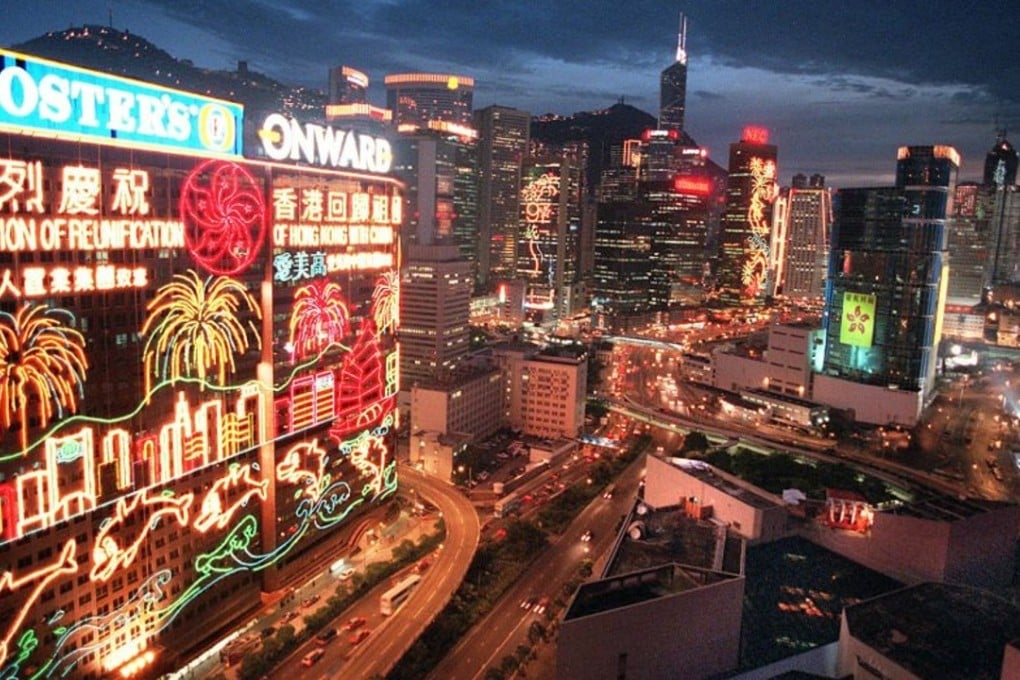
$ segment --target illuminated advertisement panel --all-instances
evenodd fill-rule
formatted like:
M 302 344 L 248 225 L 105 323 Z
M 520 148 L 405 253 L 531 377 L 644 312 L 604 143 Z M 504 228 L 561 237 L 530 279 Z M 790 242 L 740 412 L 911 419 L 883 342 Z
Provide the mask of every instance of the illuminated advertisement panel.
M 843 307 L 840 331 L 840 340 L 842 344 L 865 348 L 871 348 L 873 341 L 876 300 L 875 295 L 846 291 L 843 295 Z
M 83 139 L 138 148 L 164 148 L 170 150 L 216 155 L 239 156 L 242 150 L 243 107 L 238 104 L 50 61 L 41 58 L 0 49 L 0 128 L 18 132 L 32 130 L 58 138 Z
M 523 224 L 518 257 L 518 273 L 524 275 L 529 281 L 524 307 L 536 309 L 552 309 L 554 305 L 554 282 L 559 235 L 561 180 L 558 166 L 535 166 L 526 174 L 521 192 L 521 216 Z
M 282 568 L 329 531 L 396 491 L 397 479 L 392 449 L 398 364 L 394 335 L 398 321 L 397 230 L 401 221 L 400 185 L 387 177 L 182 154 L 0 132 L 0 339 L 0 550 L 0 677 L 110 677 L 153 664 L 161 649 L 187 644 L 197 626 L 227 629 L 259 597 L 262 575 Z
M 777 168 L 774 160 L 752 157 L 749 164 L 749 168 L 752 181 L 750 199 L 748 203 L 747 222 L 750 232 L 745 245 L 746 256 L 741 272 L 741 280 L 745 297 L 755 299 L 767 290 L 769 273 L 770 233 L 770 218 L 766 211 L 776 197 L 777 188 L 776 184 Z

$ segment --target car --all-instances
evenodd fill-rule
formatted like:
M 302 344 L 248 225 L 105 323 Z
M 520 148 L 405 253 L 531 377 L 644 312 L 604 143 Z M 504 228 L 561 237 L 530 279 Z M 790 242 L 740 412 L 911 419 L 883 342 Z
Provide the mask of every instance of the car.
M 370 635 L 371 631 L 366 629 L 360 629 L 355 632 L 348 638 L 351 645 L 357 645 Z
M 351 618 L 343 624 L 343 628 L 348 631 L 353 631 L 361 627 L 366 623 L 366 619 L 364 617 L 356 616 Z
M 308 608 L 312 606 L 318 602 L 321 595 L 315 594 L 310 596 L 301 602 L 301 608 Z
M 346 581 L 350 579 L 354 574 L 356 570 L 352 566 L 344 569 L 337 574 L 337 578 L 341 581 Z
M 591 542 L 593 535 L 591 530 L 586 530 L 582 535 L 580 540 L 583 542 Z
M 539 614 L 543 614 L 547 608 L 550 601 L 549 597 L 542 597 L 537 603 L 533 609 L 534 613 Z
M 298 617 L 300 614 L 296 611 L 291 610 L 284 613 L 280 620 L 280 625 L 286 624 Z
M 530 610 L 534 606 L 536 602 L 536 598 L 530 597 L 532 598 L 527 598 L 523 600 L 520 604 L 520 608 L 524 610 Z
M 316 637 L 316 643 L 324 645 L 332 641 L 340 632 L 335 628 L 330 627 L 320 632 Z
M 316 663 L 325 655 L 325 650 L 321 648 L 315 648 L 304 656 L 301 661 L 302 666 L 309 667 L 313 666 Z

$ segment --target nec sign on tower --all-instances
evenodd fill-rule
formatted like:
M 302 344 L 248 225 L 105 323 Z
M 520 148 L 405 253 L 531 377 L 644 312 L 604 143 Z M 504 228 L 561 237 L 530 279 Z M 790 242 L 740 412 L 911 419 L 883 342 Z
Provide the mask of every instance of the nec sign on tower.
M 271 113 L 265 119 L 258 133 L 265 155 L 276 161 L 302 161 L 312 165 L 329 168 L 355 170 L 378 174 L 388 173 L 392 165 L 393 154 L 390 144 L 386 139 L 348 130 L 340 130 L 327 126 L 300 122 L 278 113 Z
M 243 110 L 242 105 L 87 70 L 0 49 L 0 127 L 20 132 L 33 130 L 59 138 L 86 139 L 98 142 L 235 156 L 241 154 L 241 137 L 238 133 L 242 126 Z

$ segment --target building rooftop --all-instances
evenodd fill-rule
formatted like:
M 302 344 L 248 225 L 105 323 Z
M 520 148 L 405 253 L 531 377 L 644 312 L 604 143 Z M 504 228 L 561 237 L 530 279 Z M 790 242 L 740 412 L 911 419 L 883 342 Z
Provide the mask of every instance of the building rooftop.
M 909 502 L 882 507 L 882 513 L 908 516 L 923 519 L 951 522 L 990 512 L 1013 505 L 1013 503 L 986 500 L 974 498 L 960 498 L 932 491 L 929 495 L 921 497 Z
M 781 500 L 763 493 L 753 486 L 744 482 L 738 478 L 718 470 L 714 467 L 703 461 L 681 458 L 666 458 L 669 463 L 680 468 L 686 473 L 740 501 L 755 508 L 764 509 L 772 508 L 783 504 Z
M 475 360 L 463 362 L 453 371 L 416 384 L 416 388 L 432 390 L 447 390 L 463 386 L 479 378 L 499 371 L 498 367 L 489 363 Z
M 857 639 L 919 677 L 958 678 L 972 680 L 996 680 L 1000 677 L 1005 646 L 1020 635 L 1020 608 L 988 592 L 968 587 L 934 583 L 924 583 L 880 596 L 848 608 L 846 614 L 849 631 Z
M 675 507 L 649 511 L 643 515 L 633 515 L 631 523 L 623 529 L 628 530 L 639 522 L 641 539 L 635 539 L 625 535 L 612 556 L 604 572 L 608 577 L 641 570 L 669 563 L 678 563 L 699 568 L 708 569 L 714 566 L 716 558 L 717 531 L 714 525 L 688 518 L 680 508 Z M 722 571 L 737 574 L 744 570 L 741 562 L 743 541 L 739 537 L 724 535 L 725 544 L 720 548 L 722 558 L 720 566 Z
M 649 569 L 623 574 L 584 584 L 579 588 L 564 617 L 567 621 L 656 599 L 739 577 L 736 575 L 670 563 Z
M 901 583 L 860 565 L 803 538 L 794 536 L 772 542 L 748 547 L 745 570 L 745 600 L 742 631 L 741 669 L 755 668 L 816 647 L 834 642 L 839 639 L 840 615 L 843 608 L 901 588 Z

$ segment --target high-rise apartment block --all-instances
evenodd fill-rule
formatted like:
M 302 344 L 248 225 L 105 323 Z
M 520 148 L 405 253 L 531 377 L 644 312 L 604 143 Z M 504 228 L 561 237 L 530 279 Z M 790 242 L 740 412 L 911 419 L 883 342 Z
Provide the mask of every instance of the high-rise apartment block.
M 516 274 L 516 259 L 520 228 L 520 198 L 522 165 L 529 146 L 531 115 L 526 111 L 500 106 L 491 106 L 474 112 L 474 121 L 478 134 L 478 281 L 483 286 L 488 286 L 490 282 L 513 278 Z

